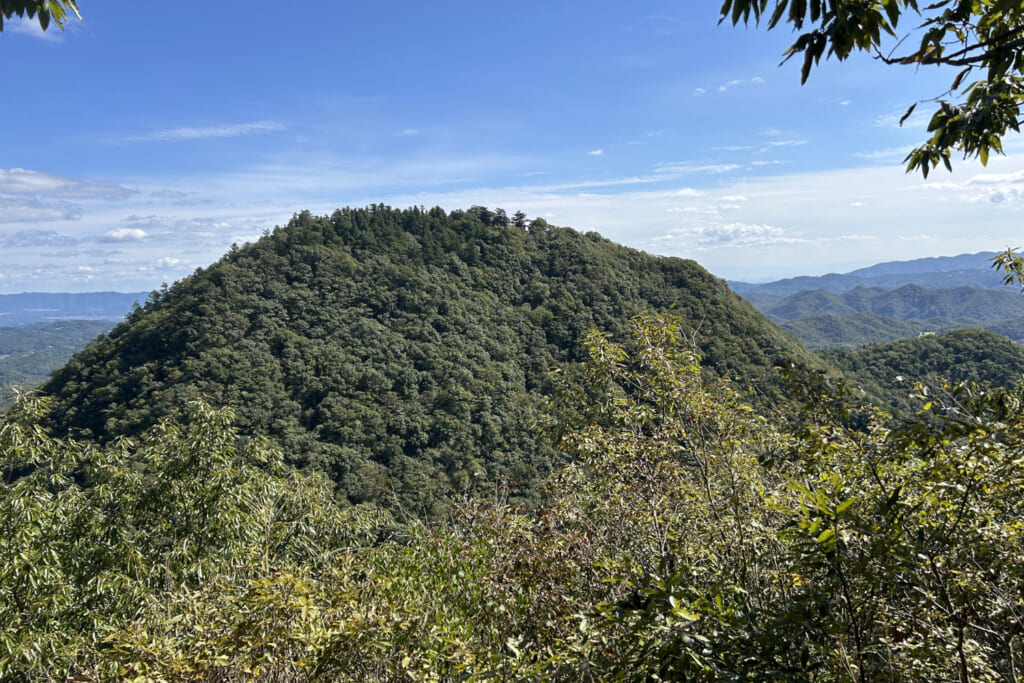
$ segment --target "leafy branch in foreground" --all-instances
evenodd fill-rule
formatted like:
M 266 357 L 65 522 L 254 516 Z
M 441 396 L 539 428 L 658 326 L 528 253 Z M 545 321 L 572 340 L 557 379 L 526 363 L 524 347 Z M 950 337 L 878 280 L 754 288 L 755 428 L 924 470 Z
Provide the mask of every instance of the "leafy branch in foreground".
M 968 383 L 916 388 L 918 414 L 896 425 L 821 375 L 789 364 L 783 371 L 803 406 L 765 419 L 745 406 L 742 394 L 703 371 L 680 319 L 645 314 L 631 321 L 632 336 L 619 344 L 594 332 L 585 341 L 583 361 L 557 374 L 546 426 L 572 461 L 548 482 L 544 507 L 527 511 L 484 500 L 462 500 L 445 523 L 400 522 L 370 507 L 339 507 L 326 480 L 285 469 L 281 454 L 234 432 L 230 413 L 194 403 L 184 418 L 160 422 L 137 443 L 117 440 L 102 448 L 48 436 L 39 425 L 46 404 L 26 398 L 0 419 L 0 620 L 0 680 L 190 681 L 713 680 L 868 681 L 893 680 L 1009 681 L 1019 674 L 1024 643 L 1024 389 L 991 389 Z
M 922 7 L 917 0 L 856 0 L 848 3 L 829 0 L 725 0 L 721 9 L 722 21 L 766 23 L 769 30 L 782 24 L 791 26 L 799 35 L 786 52 L 784 61 L 802 54 L 801 83 L 806 82 L 813 68 L 826 56 L 843 61 L 858 52 L 868 53 L 887 65 L 954 67 L 948 91 L 930 100 L 937 105 L 928 125 L 929 139 L 906 155 L 907 171 L 920 171 L 924 177 L 940 163 L 951 170 L 951 151 L 986 162 L 992 152 L 1003 154 L 1002 140 L 1010 131 L 1020 133 L 1020 108 L 1024 98 L 1024 6 L 1015 2 L 965 2 L 961 0 L 939 0 Z M 901 33 L 900 22 L 916 24 L 910 32 Z M 907 120 L 917 106 L 916 102 L 905 112 L 899 124 Z
M 9 19 L 15 15 L 22 17 L 27 15 L 29 19 L 37 19 L 41 28 L 45 31 L 49 28 L 51 20 L 63 31 L 69 11 L 79 19 L 81 19 L 76 0 L 1 0 L 0 5 L 0 32 L 4 31 L 4 19 Z

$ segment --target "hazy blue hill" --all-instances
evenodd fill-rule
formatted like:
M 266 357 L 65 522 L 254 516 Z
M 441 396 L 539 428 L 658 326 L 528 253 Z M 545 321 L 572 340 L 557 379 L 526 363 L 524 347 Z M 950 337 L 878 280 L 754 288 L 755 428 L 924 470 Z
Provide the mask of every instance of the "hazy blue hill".
M 748 283 L 740 281 L 729 281 L 729 287 L 745 297 L 752 294 L 765 294 L 783 297 L 807 290 L 821 290 L 838 293 L 858 287 L 866 287 L 871 286 L 871 279 L 841 274 L 829 274 L 820 276 L 801 276 L 765 283 Z
M 1003 284 L 1000 274 L 991 267 L 990 259 L 995 255 L 994 251 L 950 257 L 926 258 L 908 261 L 887 262 L 841 274 L 834 273 L 820 276 L 803 276 L 765 283 L 729 282 L 731 288 L 749 299 L 752 294 L 766 294 L 786 296 L 805 290 L 823 290 L 835 293 L 841 293 L 858 288 L 874 288 L 895 289 L 910 284 L 932 289 L 942 289 L 962 287 L 973 287 L 1008 290 L 1012 289 Z
M 101 320 L 120 321 L 131 310 L 134 303 L 145 301 L 147 293 L 93 292 L 89 293 L 25 293 L 0 295 L 0 325 L 10 326 L 57 320 Z
M 113 321 L 97 320 L 71 320 L 59 322 L 38 323 L 15 326 L 0 326 L 0 408 L 10 404 L 14 387 L 31 388 L 45 381 L 54 370 L 67 362 L 71 355 L 82 348 L 90 341 L 113 327 Z
M 991 264 L 992 258 L 996 256 L 996 252 L 980 252 L 972 254 L 963 254 L 946 257 L 929 257 L 907 261 L 888 261 L 852 271 L 848 274 L 860 277 L 872 277 L 908 274 L 954 273 L 958 271 L 992 271 Z
M 304 212 L 281 228 L 157 294 L 103 338 L 72 358 L 44 388 L 57 398 L 52 424 L 60 434 L 69 429 L 103 440 L 136 433 L 197 395 L 237 408 L 242 428 L 277 439 L 296 462 L 326 469 L 351 501 L 399 499 L 409 510 L 431 512 L 446 495 L 483 491 L 505 482 L 520 499 L 528 498 L 557 456 L 531 425 L 553 367 L 579 358 L 581 336 L 593 328 L 624 336 L 627 318 L 645 309 L 674 310 L 696 328 L 708 372 L 770 384 L 772 362 L 784 357 L 818 365 L 822 363 L 693 261 L 650 256 L 599 237 L 534 221 L 528 230 L 508 223 L 504 215 L 481 208 L 454 212 L 374 206 L 316 217 Z

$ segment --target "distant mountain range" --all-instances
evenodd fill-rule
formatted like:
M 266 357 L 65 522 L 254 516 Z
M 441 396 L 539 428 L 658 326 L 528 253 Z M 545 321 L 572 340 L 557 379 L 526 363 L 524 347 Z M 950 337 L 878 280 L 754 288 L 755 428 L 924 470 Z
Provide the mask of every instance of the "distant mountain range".
M 895 261 L 882 263 L 843 274 L 832 273 L 820 276 L 802 276 L 765 283 L 729 282 L 730 287 L 758 306 L 756 300 L 748 295 L 763 294 L 786 296 L 805 290 L 823 290 L 835 293 L 840 293 L 859 288 L 872 288 L 895 289 L 910 284 L 932 289 L 947 289 L 959 287 L 974 287 L 992 289 L 1014 289 L 1003 284 L 1001 275 L 993 269 L 991 261 L 997 252 L 981 252 L 974 254 L 963 254 L 958 256 L 925 258 L 908 261 Z
M 857 348 L 864 345 L 931 333 L 941 333 L 960 328 L 984 329 L 1004 335 L 1019 343 L 1024 343 L 1024 298 L 1017 287 L 1003 285 L 1001 275 L 990 266 L 994 251 L 955 256 L 883 263 L 844 274 L 794 278 L 759 284 L 734 282 L 729 285 L 759 310 L 812 350 Z
M 73 293 L 25 293 L 0 295 L 0 326 L 22 325 L 63 320 L 99 320 L 120 321 L 129 313 L 134 303 L 144 304 L 148 296 L 148 292 L 123 293 L 107 291 L 107 292 Z

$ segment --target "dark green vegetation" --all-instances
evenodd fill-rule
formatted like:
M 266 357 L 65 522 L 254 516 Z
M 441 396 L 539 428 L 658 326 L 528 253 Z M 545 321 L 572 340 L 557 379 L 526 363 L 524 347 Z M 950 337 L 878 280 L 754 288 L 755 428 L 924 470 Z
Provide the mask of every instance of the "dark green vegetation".
M 594 333 L 584 338 L 582 360 L 556 376 L 542 427 L 572 459 L 546 482 L 544 507 L 530 512 L 508 507 L 499 499 L 462 503 L 446 523 L 429 527 L 366 507 L 340 507 L 324 479 L 287 469 L 281 453 L 230 428 L 231 415 L 194 403 L 179 422 L 158 422 L 138 441 L 119 440 L 103 446 L 50 437 L 39 427 L 44 406 L 24 402 L 0 419 L 0 624 L 0 679 L 14 681 L 260 681 L 665 681 L 1013 681 L 1024 649 L 1024 523 L 1024 393 L 962 385 L 930 392 L 921 387 L 917 415 L 893 428 L 871 409 L 855 406 L 815 374 L 788 373 L 801 402 L 766 420 L 751 411 L 731 388 L 701 370 L 681 320 L 638 317 L 622 346 Z
M 73 353 L 83 348 L 89 341 L 106 332 L 114 325 L 111 321 L 69 320 L 65 321 L 6 327 L 0 326 L 0 408 L 9 406 L 13 400 L 14 388 L 30 389 L 48 379 L 52 371 L 64 364 Z
M 960 329 L 938 335 L 928 334 L 913 338 L 868 345 L 854 350 L 823 351 L 821 355 L 839 367 L 849 383 L 864 390 L 874 403 L 887 406 L 905 415 L 913 410 L 918 402 L 913 400 L 915 381 L 941 387 L 946 380 L 955 383 L 969 381 L 1006 387 L 1015 386 L 1024 377 L 1024 347 L 999 334 L 979 329 Z
M 56 433 L 72 432 L 104 442 L 120 435 L 136 435 L 197 397 L 235 408 L 242 432 L 270 435 L 294 463 L 326 470 L 351 502 L 398 500 L 407 511 L 428 516 L 441 512 L 450 496 L 508 487 L 514 501 L 536 502 L 537 485 L 556 464 L 556 450 L 530 427 L 553 367 L 580 359 L 580 340 L 593 327 L 621 337 L 631 316 L 641 311 L 675 309 L 693 330 L 709 372 L 762 387 L 773 363 L 785 357 L 812 364 L 819 362 L 694 262 L 655 257 L 613 244 L 599 236 L 517 219 L 479 207 L 467 211 L 397 210 L 380 205 L 317 217 L 304 212 L 255 244 L 233 250 L 219 262 L 157 294 L 108 335 L 72 358 L 43 388 L 55 398 L 50 424 Z

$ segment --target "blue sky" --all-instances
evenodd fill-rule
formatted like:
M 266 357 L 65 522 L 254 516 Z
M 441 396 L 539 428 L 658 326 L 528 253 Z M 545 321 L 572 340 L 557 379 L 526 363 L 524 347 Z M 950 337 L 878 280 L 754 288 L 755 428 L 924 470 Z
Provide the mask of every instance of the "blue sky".
M 0 291 L 153 290 L 217 259 L 233 243 L 251 241 L 303 208 L 319 213 L 372 203 L 466 208 L 474 204 L 528 213 L 654 253 L 692 258 L 722 277 L 751 280 L 848 270 L 874 262 L 1018 247 L 1024 197 L 1024 144 L 1015 138 L 986 169 L 971 160 L 926 180 L 905 174 L 899 160 L 924 137 L 925 116 L 915 116 L 901 129 L 895 122 L 911 102 L 942 94 L 953 74 L 883 66 L 867 58 L 823 65 L 802 88 L 796 62 L 778 66 L 792 33 L 717 24 L 717 2 L 405 2 L 289 4 L 264 2 L 168 3 L 79 1 L 84 20 L 44 34 L 31 22 L 10 21 L 0 36 L 0 63 L 7 65 L 0 111 Z

